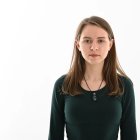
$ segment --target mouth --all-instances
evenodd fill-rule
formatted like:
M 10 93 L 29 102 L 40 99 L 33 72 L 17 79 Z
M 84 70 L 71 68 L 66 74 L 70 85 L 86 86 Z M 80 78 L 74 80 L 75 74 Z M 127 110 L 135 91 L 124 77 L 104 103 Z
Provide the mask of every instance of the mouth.
M 95 57 L 99 56 L 101 55 L 95 54 L 91 54 L 88 56 Z

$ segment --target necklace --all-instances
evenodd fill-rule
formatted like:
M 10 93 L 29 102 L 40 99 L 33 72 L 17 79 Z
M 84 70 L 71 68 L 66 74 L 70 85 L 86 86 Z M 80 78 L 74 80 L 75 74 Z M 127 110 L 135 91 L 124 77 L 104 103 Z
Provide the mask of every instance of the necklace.
M 94 92 L 95 93 L 91 93 L 94 95 L 92 97 L 94 102 L 95 100 L 96 102 L 97 98 L 96 93 Z M 89 86 L 84 76 L 84 80 L 89 90 L 92 92 L 92 91 Z M 98 89 L 98 91 L 101 87 L 103 80 L 103 78 Z

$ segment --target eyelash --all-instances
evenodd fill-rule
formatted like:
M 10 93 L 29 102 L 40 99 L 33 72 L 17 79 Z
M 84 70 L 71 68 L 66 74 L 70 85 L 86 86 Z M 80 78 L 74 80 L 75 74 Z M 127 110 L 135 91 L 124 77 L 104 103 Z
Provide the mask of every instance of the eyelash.
M 90 40 L 86 39 L 88 40 L 84 40 L 83 42 L 90 44 L 94 41 Z M 105 41 L 101 39 L 97 41 L 99 44 L 105 42 Z
M 98 40 L 98 43 L 103 43 L 105 41 L 103 40 Z
M 87 40 L 89 39 L 85 40 L 82 42 L 89 43 L 91 44 L 92 42 L 92 40 Z

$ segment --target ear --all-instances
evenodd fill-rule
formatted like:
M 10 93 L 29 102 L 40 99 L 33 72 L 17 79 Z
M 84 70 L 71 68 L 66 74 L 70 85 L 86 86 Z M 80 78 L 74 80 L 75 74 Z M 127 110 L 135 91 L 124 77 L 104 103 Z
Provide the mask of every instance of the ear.
M 76 46 L 78 50 L 81 51 L 79 43 L 80 42 L 76 40 L 75 43 L 75 48 Z
M 110 41 L 109 52 L 110 50 L 113 45 L 114 39 L 111 39 Z

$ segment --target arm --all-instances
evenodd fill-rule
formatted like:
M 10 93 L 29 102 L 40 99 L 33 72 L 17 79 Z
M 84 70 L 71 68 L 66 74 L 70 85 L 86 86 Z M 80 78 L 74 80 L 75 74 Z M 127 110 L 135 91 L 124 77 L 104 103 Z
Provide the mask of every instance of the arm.
M 122 100 L 122 116 L 120 126 L 120 130 L 121 140 L 137 140 L 137 134 L 136 125 L 135 110 L 135 99 L 133 85 L 130 80 L 129 82 L 128 79 L 125 83 L 125 89 L 124 94 Z
M 64 118 L 64 95 L 60 94 L 61 93 L 59 88 L 60 86 L 58 85 L 60 85 L 58 81 L 57 80 L 54 86 L 52 98 L 51 108 L 50 123 L 50 128 L 49 133 L 48 140 L 64 140 L 64 121 L 65 123 Z

